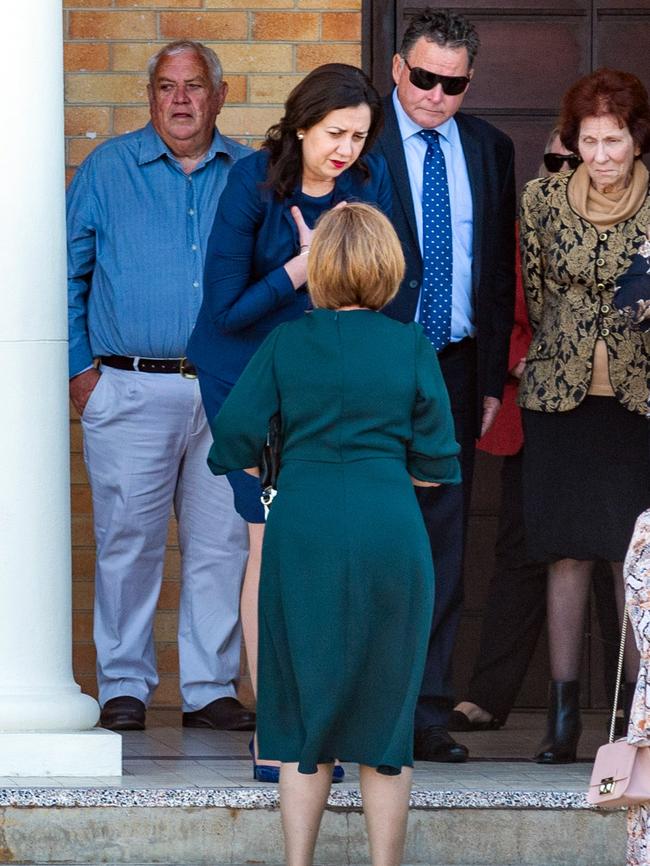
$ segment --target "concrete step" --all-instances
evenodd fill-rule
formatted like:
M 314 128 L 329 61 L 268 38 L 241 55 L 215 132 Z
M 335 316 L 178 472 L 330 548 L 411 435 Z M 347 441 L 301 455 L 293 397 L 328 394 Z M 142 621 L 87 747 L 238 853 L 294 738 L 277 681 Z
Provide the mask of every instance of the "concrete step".
M 281 827 L 275 789 L 74 789 L 0 789 L 0 863 L 61 864 L 113 864 L 117 866 L 229 866 L 254 863 L 276 866 L 283 863 Z M 599 812 L 587 806 L 582 794 L 554 790 L 529 792 L 457 791 L 415 791 L 412 801 L 405 859 L 412 866 L 618 866 L 625 860 L 625 812 Z M 322 825 L 315 861 L 320 866 L 362 865 L 369 859 L 359 792 L 350 789 L 333 792 Z
M 124 733 L 124 776 L 115 778 L 0 778 L 0 863 L 81 866 L 242 866 L 282 864 L 283 857 L 277 786 L 252 783 L 247 733 L 180 728 L 178 710 L 158 719 L 152 710 L 146 731 Z M 585 714 L 579 763 L 545 767 L 525 759 L 533 753 L 544 731 L 544 713 L 515 713 L 502 731 L 462 734 L 470 750 L 471 760 L 464 764 L 415 763 L 413 795 L 405 862 L 413 866 L 621 866 L 625 861 L 625 813 L 601 814 L 587 807 L 584 797 L 596 748 L 605 738 L 605 714 Z M 318 866 L 363 866 L 370 861 L 358 789 L 358 768 L 346 764 L 346 781 L 333 788 L 315 861 Z

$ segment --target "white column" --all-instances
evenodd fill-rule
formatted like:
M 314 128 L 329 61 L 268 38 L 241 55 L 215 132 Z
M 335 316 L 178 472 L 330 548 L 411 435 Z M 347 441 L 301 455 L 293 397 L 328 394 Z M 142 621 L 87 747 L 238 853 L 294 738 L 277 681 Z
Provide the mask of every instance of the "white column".
M 98 718 L 98 704 L 74 683 L 71 662 L 71 571 L 64 179 L 62 0 L 21 0 L 2 12 L 3 36 L 0 54 L 0 76 L 11 92 L 4 105 L 0 152 L 2 194 L 0 198 L 0 489 L 0 775 L 119 775 L 121 737 L 101 730 L 91 731 Z

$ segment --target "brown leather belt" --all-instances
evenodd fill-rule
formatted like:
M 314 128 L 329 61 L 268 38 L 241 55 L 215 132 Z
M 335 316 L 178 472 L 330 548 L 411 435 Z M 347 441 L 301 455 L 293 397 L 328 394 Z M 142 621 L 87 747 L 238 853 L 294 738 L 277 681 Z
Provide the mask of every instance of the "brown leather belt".
M 186 378 L 196 378 L 196 368 L 185 358 L 163 359 L 137 358 L 133 357 L 112 355 L 110 356 L 101 356 L 100 360 L 103 365 L 122 370 L 152 373 L 174 373 L 179 374 Z

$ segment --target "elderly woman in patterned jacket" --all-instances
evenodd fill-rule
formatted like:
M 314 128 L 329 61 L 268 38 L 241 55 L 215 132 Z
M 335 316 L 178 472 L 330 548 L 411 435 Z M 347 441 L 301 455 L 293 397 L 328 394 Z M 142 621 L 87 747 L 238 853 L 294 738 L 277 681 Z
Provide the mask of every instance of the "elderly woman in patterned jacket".
M 576 170 L 529 182 L 524 189 L 521 216 L 522 273 L 533 337 L 519 391 L 526 443 L 524 467 L 524 509 L 530 557 L 549 563 L 547 597 L 551 676 L 547 734 L 534 759 L 541 763 L 574 762 L 581 729 L 579 706 L 579 681 L 582 641 L 593 561 L 610 561 L 615 576 L 620 615 L 624 605 L 622 563 L 638 514 L 650 505 L 650 465 L 647 418 L 650 335 L 614 306 L 615 288 L 644 244 L 650 220 L 649 173 L 639 157 L 650 149 L 650 108 L 646 90 L 634 75 L 601 68 L 572 85 L 563 100 L 559 131 L 564 145 L 583 159 Z M 626 652 L 625 677 L 631 697 L 639 659 L 631 635 Z

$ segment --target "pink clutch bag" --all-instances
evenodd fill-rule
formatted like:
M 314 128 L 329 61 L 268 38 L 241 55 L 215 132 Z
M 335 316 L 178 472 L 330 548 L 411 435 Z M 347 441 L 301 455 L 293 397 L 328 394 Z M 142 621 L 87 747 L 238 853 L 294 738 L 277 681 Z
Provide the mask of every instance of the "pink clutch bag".
M 598 749 L 587 794 L 587 800 L 590 804 L 611 809 L 644 803 L 650 800 L 650 747 L 636 747 L 623 739 L 602 746 Z

